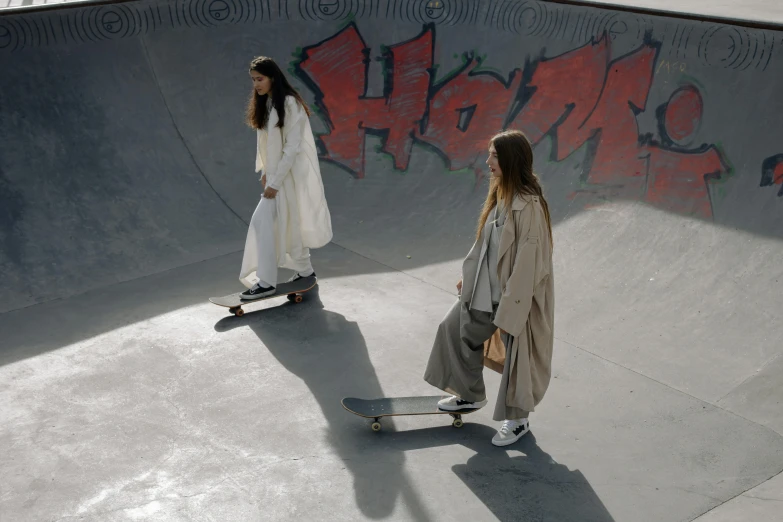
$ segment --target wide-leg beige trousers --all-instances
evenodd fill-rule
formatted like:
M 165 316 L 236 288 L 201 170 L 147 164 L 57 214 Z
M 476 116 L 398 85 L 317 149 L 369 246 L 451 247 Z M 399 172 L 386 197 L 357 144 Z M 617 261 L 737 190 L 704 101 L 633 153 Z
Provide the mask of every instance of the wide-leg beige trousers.
M 469 305 L 458 299 L 440 323 L 426 370 L 424 376 L 425 381 L 439 389 L 471 403 L 486 400 L 486 392 L 483 378 L 484 342 L 490 339 L 497 328 L 492 322 L 493 314 L 486 312 L 469 309 Z M 527 418 L 529 413 L 518 408 L 505 406 L 506 389 L 500 389 L 498 395 L 498 402 L 493 418 L 497 420 Z M 508 335 L 502 335 L 503 342 L 508 348 L 509 342 Z M 510 368 L 504 368 L 504 375 L 511 375 Z M 507 379 L 503 379 L 501 386 L 507 387 Z M 506 358 L 507 366 L 511 358 Z

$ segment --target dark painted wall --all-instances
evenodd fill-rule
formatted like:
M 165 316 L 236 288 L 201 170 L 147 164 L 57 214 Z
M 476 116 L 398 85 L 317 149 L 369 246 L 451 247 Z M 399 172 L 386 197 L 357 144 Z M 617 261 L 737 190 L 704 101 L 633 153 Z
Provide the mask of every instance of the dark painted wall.
M 0 312 L 110 284 L 242 248 L 246 221 L 258 200 L 259 186 L 253 171 L 254 135 L 241 123 L 248 90 L 247 64 L 252 55 L 268 54 L 289 68 L 291 78 L 316 110 L 311 122 L 319 134 L 324 177 L 333 214 L 336 241 L 397 268 L 426 265 L 464 256 L 484 190 L 483 167 L 487 138 L 502 128 L 522 128 L 536 144 L 536 167 L 543 176 L 557 222 L 599 205 L 632 200 L 682 217 L 779 238 L 783 235 L 783 125 L 782 36 L 775 32 L 531 1 L 260 1 L 199 0 L 170 2 L 147 1 L 0 17 L 0 266 L 3 278 Z M 393 253 L 411 255 L 408 261 L 388 259 Z

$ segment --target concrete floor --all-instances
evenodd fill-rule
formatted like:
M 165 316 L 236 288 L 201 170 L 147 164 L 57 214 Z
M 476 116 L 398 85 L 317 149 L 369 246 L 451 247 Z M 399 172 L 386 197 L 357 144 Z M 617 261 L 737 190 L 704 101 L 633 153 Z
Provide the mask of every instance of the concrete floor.
M 646 107 L 631 114 L 627 96 L 610 99 L 611 114 L 627 115 L 600 167 L 633 165 L 642 133 L 662 133 L 655 116 L 682 82 L 698 83 L 704 116 L 687 151 L 672 143 L 647 147 L 649 176 L 681 174 L 699 155 L 698 143 L 718 144 L 733 168 L 713 191 L 707 218 L 681 215 L 671 209 L 700 203 L 673 190 L 653 203 L 608 191 L 585 203 L 584 179 L 593 165 L 585 146 L 558 162 L 551 161 L 555 139 L 544 139 L 534 152 L 553 212 L 557 303 L 554 378 L 525 438 L 504 450 L 489 444 L 499 424 L 491 420 L 491 407 L 465 417 L 466 426 L 455 430 L 444 416 L 400 417 L 377 432 L 341 407 L 340 398 L 434 394 L 421 378 L 438 323 L 454 301 L 462 256 L 467 252 L 485 187 L 469 169 L 451 170 L 444 152 L 414 145 L 407 168 L 396 168 L 376 134 L 366 137 L 364 178 L 324 160 L 322 170 L 335 232 L 334 242 L 313 253 L 320 287 L 297 306 L 283 300 L 258 303 L 239 319 L 206 299 L 240 290 L 237 278 L 247 219 L 258 198 L 257 176 L 252 172 L 253 135 L 240 122 L 246 91 L 246 54 L 271 39 L 276 58 L 332 37 L 345 20 L 309 19 L 292 9 L 245 23 L 197 26 L 164 8 L 111 36 L 79 21 L 101 12 L 77 8 L 35 15 L 33 39 L 22 22 L 2 26 L 0 94 L 0 395 L 0 522 L 112 521 L 477 520 L 569 522 L 771 522 L 783 519 L 783 414 L 780 298 L 783 281 L 783 208 L 775 181 L 759 186 L 760 165 L 780 151 L 781 63 L 775 32 L 744 30 L 750 41 L 770 46 L 767 61 L 748 59 L 741 70 L 724 67 L 719 28 L 657 17 L 642 20 L 661 49 Z M 485 25 L 465 33 L 464 25 L 439 24 L 435 62 L 450 71 L 473 46 L 487 53 L 487 68 L 505 72 L 545 55 L 553 60 L 598 35 L 575 29 L 616 14 L 559 7 L 553 10 L 576 41 L 549 35 L 522 35 Z M 374 11 L 356 22 L 371 51 L 421 34 L 421 24 Z M 641 44 L 635 31 L 615 32 L 613 56 L 634 56 Z M 689 57 L 687 75 L 669 67 L 681 55 Z M 500 376 L 485 372 L 492 403 Z M 312 105 L 314 92 L 298 75 L 294 80 Z M 691 47 L 672 44 L 687 31 L 695 31 Z M 192 80 L 193 59 L 210 74 Z M 317 133 L 326 130 L 321 113 L 311 118 Z M 631 28 L 636 17 L 618 14 L 617 23 Z M 371 69 L 375 90 L 382 84 L 382 70 Z M 712 59 L 697 61 L 703 39 Z M 482 2 L 481 13 L 490 14 L 495 4 Z
M 340 398 L 428 394 L 434 391 L 420 378 L 438 322 L 455 295 L 332 244 L 315 254 L 321 283 L 300 306 L 273 300 L 253 306 L 239 319 L 202 300 L 234 286 L 237 253 L 115 286 L 111 297 L 99 291 L 0 315 L 0 331 L 5 331 L 0 383 L 2 409 L 2 521 L 129 520 L 206 521 L 327 520 L 520 520 L 627 521 L 691 520 L 731 498 L 751 490 L 698 520 L 762 520 L 774 518 L 744 518 L 752 509 L 768 517 L 775 513 L 754 499 L 779 498 L 783 440 L 778 433 L 559 338 L 555 348 L 555 378 L 544 403 L 532 419 L 532 433 L 511 448 L 499 449 L 489 443 L 496 427 L 489 408 L 466 417 L 466 426 L 456 431 L 442 416 L 401 417 L 374 434 L 365 421 L 341 409 Z M 496 389 L 499 376 L 487 371 L 488 389 Z M 443 270 L 454 275 L 460 266 L 456 261 Z

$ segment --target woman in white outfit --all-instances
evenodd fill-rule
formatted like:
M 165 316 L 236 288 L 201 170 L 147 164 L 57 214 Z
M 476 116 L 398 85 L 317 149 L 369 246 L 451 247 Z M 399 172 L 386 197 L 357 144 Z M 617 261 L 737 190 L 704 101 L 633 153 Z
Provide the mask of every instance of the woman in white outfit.
M 278 266 L 296 271 L 290 281 L 305 277 L 316 277 L 310 259 L 310 249 L 324 246 L 332 239 L 331 218 L 325 198 L 315 142 L 309 120 L 310 113 L 301 95 L 292 87 L 279 67 L 270 57 L 257 57 L 251 62 L 249 71 L 253 84 L 253 91 L 247 109 L 247 124 L 257 130 L 256 172 L 262 174 L 260 179 L 264 192 L 250 222 L 239 280 L 249 289 L 241 294 L 242 299 L 251 300 L 274 294 L 276 290 Z

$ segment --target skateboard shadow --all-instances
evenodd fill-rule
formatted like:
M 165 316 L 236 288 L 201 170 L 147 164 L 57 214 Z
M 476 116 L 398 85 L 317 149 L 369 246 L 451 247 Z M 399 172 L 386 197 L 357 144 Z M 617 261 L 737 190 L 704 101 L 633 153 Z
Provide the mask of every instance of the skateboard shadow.
M 326 441 L 353 476 L 356 505 L 367 518 L 380 519 L 390 517 L 400 498 L 414 521 L 432 521 L 405 472 L 405 455 L 401 451 L 391 455 L 380 446 L 368 444 L 366 423 L 345 422 L 352 415 L 343 409 L 340 402 L 344 396 L 380 397 L 383 392 L 370 358 L 365 340 L 356 322 L 349 321 L 343 315 L 324 309 L 317 287 L 305 294 L 303 303 L 295 304 L 285 302 L 256 311 L 249 311 L 242 317 L 228 317 L 219 321 L 214 327 L 218 333 L 238 327 L 249 327 L 285 369 L 303 380 L 319 405 L 326 423 Z M 391 419 L 384 421 L 384 431 L 394 432 L 394 425 Z M 370 452 L 367 458 L 358 458 L 357 453 Z M 292 307 L 296 307 L 296 314 L 290 313 Z
M 570 470 L 566 465 L 558 463 L 540 447 L 532 430 L 518 442 L 505 448 L 498 448 L 491 445 L 490 441 L 496 430 L 488 426 L 470 423 L 469 416 L 466 423 L 457 435 L 452 427 L 441 427 L 407 431 L 395 439 L 394 450 L 404 452 L 448 445 L 461 445 L 475 452 L 465 463 L 452 466 L 452 470 L 500 522 L 512 522 L 532 520 L 567 522 L 614 522 L 613 518 L 583 474 L 578 470 Z

